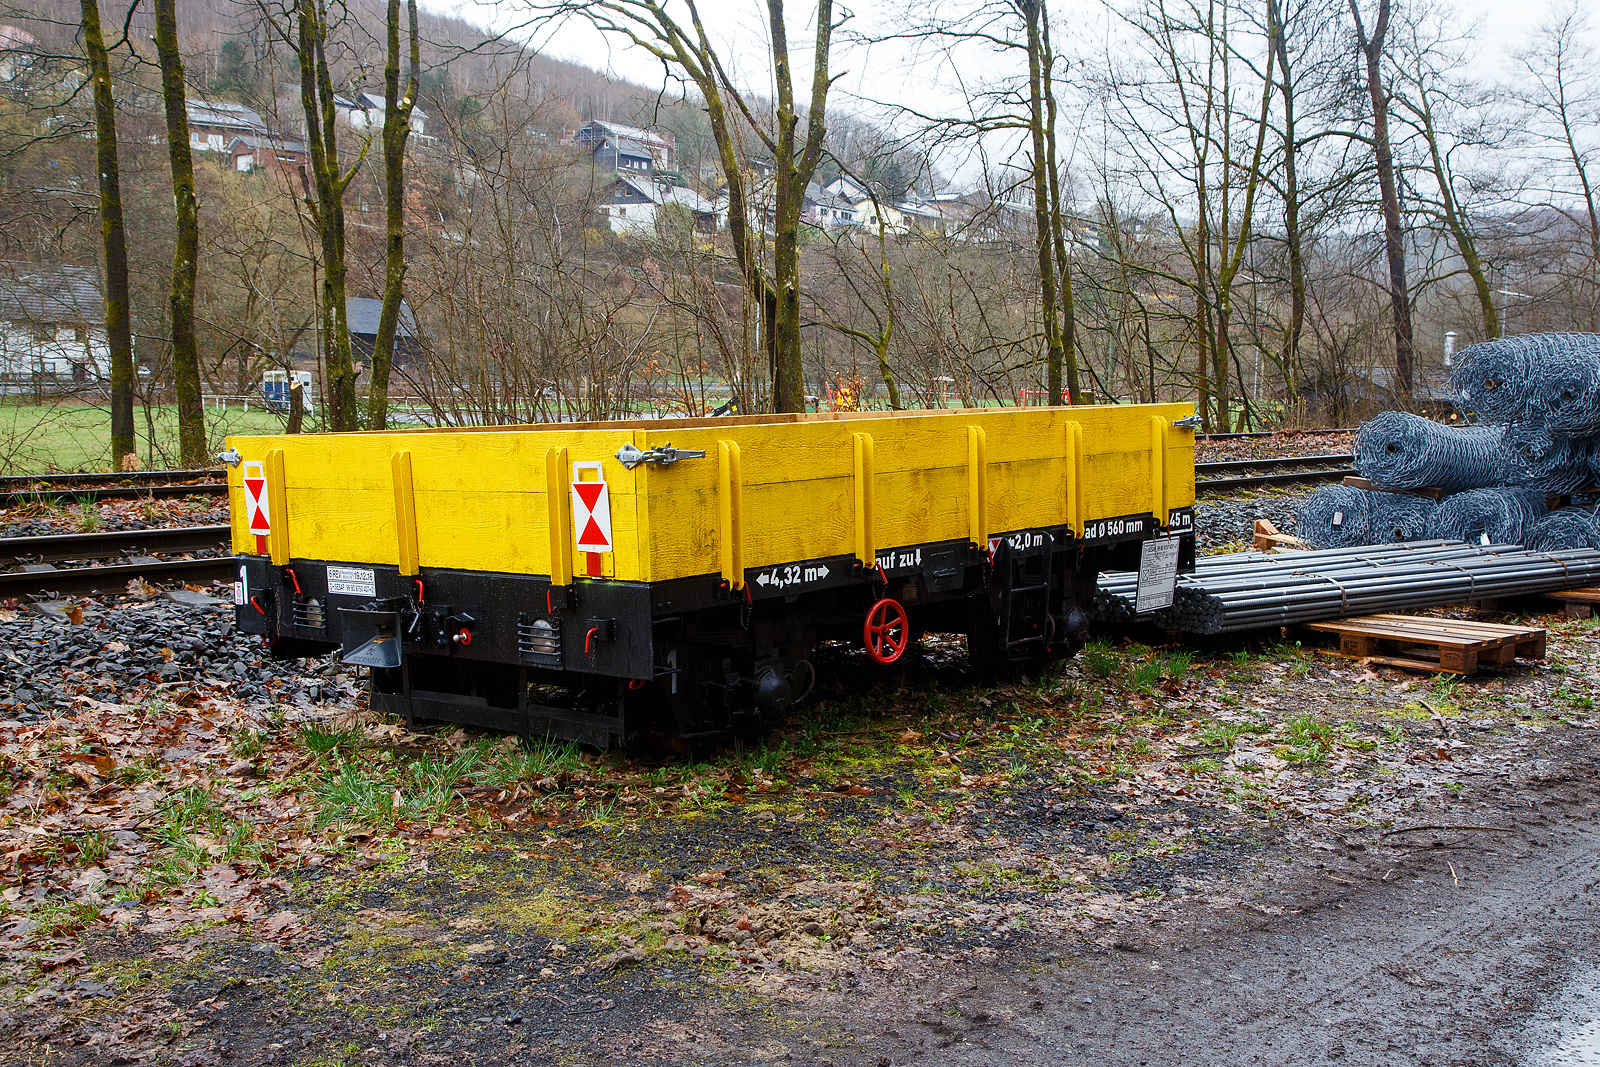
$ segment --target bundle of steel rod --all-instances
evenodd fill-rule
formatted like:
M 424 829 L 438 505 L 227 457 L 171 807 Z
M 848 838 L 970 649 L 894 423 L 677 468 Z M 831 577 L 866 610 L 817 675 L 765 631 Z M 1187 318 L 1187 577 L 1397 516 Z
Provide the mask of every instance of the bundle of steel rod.
M 1227 633 L 1366 614 L 1399 611 L 1477 600 L 1539 593 L 1584 586 L 1600 580 L 1600 550 L 1584 549 L 1539 553 L 1508 545 L 1472 545 L 1457 541 L 1434 540 L 1403 545 L 1368 546 L 1281 555 L 1251 553 L 1201 558 L 1194 574 L 1180 576 L 1173 608 L 1137 618 L 1174 630 L 1202 634 Z M 1131 572 L 1102 573 L 1098 601 L 1125 600 L 1110 621 L 1131 619 L 1138 574 Z
M 1448 492 L 1506 484 L 1512 470 L 1498 428 L 1487 426 L 1449 427 L 1415 414 L 1393 411 L 1383 412 L 1361 426 L 1355 446 L 1355 465 L 1362 475 L 1380 489 L 1440 488 Z

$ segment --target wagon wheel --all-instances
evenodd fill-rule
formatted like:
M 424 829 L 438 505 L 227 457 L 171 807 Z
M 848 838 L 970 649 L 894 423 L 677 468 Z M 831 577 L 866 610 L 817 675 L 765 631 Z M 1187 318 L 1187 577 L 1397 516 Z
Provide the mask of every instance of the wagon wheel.
M 883 598 L 876 602 L 869 611 L 864 622 L 863 635 L 867 652 L 875 662 L 885 665 L 893 664 L 903 655 L 909 643 L 910 629 L 906 612 L 902 605 L 892 598 Z

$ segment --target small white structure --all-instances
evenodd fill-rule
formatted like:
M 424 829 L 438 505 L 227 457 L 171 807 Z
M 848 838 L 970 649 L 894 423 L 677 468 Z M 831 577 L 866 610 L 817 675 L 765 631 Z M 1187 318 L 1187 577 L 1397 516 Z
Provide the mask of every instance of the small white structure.
M 253 109 L 239 104 L 190 99 L 186 105 L 191 150 L 205 152 L 224 152 L 236 138 L 243 136 L 254 137 L 264 135 L 267 128 L 259 113 Z
M 711 200 L 688 188 L 631 176 L 620 176 L 603 190 L 598 200 L 598 209 L 614 233 L 638 235 L 656 233 L 660 208 L 669 204 L 678 204 L 690 213 L 696 230 L 709 233 L 718 229 L 717 207 Z
M 382 130 L 385 121 L 386 103 L 384 96 L 362 91 L 350 98 L 338 97 L 335 106 L 353 130 Z M 426 138 L 426 125 L 429 117 L 425 111 L 418 106 L 413 106 L 409 122 L 412 134 L 420 138 Z
M 109 348 L 104 323 L 104 304 L 98 272 L 90 267 L 0 262 L 0 393 L 56 393 L 97 387 L 110 378 Z
M 853 211 L 855 224 L 861 225 L 874 234 L 878 233 L 880 216 L 884 232 L 890 235 L 903 235 L 909 232 L 905 214 L 880 193 L 875 200 L 872 192 L 868 190 L 847 176 L 842 176 L 823 186 L 823 191 L 845 204 Z

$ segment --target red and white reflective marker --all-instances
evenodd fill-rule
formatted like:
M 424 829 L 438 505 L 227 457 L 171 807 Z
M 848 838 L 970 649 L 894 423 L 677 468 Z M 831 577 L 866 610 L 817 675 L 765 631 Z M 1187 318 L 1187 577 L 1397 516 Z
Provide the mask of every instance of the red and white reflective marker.
M 267 554 L 266 537 L 271 533 L 270 508 L 265 476 L 262 463 L 253 461 L 244 463 L 243 483 L 245 494 L 245 510 L 249 525 L 247 530 L 256 537 L 256 546 L 258 554 Z
M 573 463 L 572 498 L 573 519 L 577 550 L 588 554 L 586 571 L 590 577 L 600 577 L 602 573 L 600 554 L 613 551 L 611 516 L 608 485 L 600 478 L 600 463 Z M 594 480 L 577 480 L 580 470 L 592 470 L 595 474 Z

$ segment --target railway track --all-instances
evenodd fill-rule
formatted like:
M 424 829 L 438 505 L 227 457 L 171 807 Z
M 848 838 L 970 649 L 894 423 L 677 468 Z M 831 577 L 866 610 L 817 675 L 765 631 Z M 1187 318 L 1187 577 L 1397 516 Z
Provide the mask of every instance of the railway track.
M 226 493 L 226 483 L 220 480 L 222 472 L 217 470 L 135 471 L 116 474 L 101 473 L 9 476 L 0 477 L 0 508 L 32 502 L 74 502 L 87 500 L 172 498 L 195 495 L 220 495 Z
M 148 582 L 201 582 L 232 579 L 236 566 L 231 555 L 198 559 L 158 559 L 151 555 L 226 549 L 230 528 L 222 525 L 144 530 L 0 538 L 0 565 L 20 568 L 0 573 L 0 599 L 41 593 L 70 594 L 122 592 L 135 577 Z M 136 557 L 124 562 L 57 568 L 56 562 L 116 559 L 130 555 Z
M 1326 454 L 1320 455 L 1202 462 L 1195 465 L 1197 495 L 1217 494 L 1245 489 L 1300 485 L 1340 480 L 1358 474 L 1352 465 L 1354 458 L 1352 454 Z
M 1246 439 L 1280 436 L 1293 433 L 1323 434 L 1350 433 L 1357 432 L 1357 428 L 1335 428 L 1327 429 L 1283 431 L 1256 431 L 1221 433 L 1196 433 L 1196 440 L 1223 440 Z

